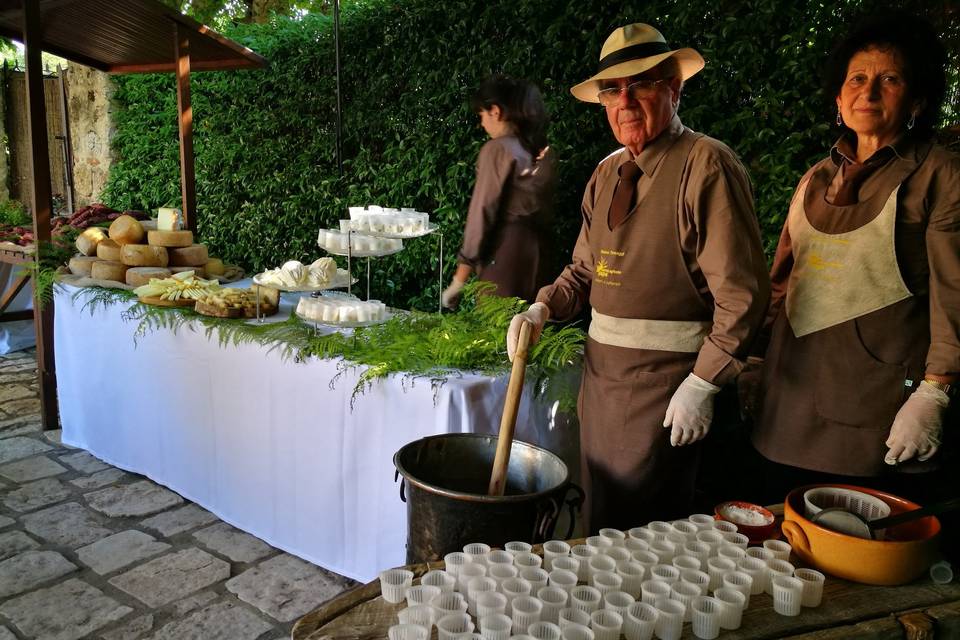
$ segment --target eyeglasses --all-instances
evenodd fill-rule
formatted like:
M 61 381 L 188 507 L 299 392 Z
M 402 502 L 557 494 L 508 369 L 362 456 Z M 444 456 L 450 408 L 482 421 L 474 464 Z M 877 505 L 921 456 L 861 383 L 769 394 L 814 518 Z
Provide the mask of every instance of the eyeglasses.
M 600 104 L 605 107 L 614 105 L 618 101 L 622 91 L 626 91 L 628 96 L 632 100 L 638 100 L 652 97 L 656 92 L 657 88 L 661 83 L 668 82 L 671 78 L 665 78 L 656 80 L 644 79 L 638 80 L 622 88 L 618 87 L 613 87 L 602 90 L 598 92 L 598 99 Z

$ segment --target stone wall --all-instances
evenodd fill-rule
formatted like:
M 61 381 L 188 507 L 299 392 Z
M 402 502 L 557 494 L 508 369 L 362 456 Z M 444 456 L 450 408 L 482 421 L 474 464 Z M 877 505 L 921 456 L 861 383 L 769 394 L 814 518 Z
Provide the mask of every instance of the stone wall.
M 112 159 L 110 141 L 114 131 L 111 100 L 113 87 L 108 74 L 71 62 L 66 75 L 73 161 L 74 193 L 74 207 L 78 208 L 97 201 L 107 180 Z

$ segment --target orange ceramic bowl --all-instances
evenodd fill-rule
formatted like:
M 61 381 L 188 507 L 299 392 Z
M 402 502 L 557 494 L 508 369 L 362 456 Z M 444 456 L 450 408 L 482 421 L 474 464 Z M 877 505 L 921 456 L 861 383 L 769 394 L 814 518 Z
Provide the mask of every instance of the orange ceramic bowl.
M 835 532 L 813 523 L 805 517 L 803 496 L 805 491 L 816 486 L 836 486 L 863 492 L 881 499 L 891 506 L 891 516 L 920 507 L 916 504 L 888 493 L 856 486 L 844 485 L 811 485 L 795 489 L 785 498 L 782 531 L 795 553 L 804 563 L 836 577 L 866 584 L 890 586 L 908 583 L 925 573 L 936 559 L 940 529 L 939 519 L 929 516 L 887 529 L 885 540 L 868 540 Z
M 716 519 L 729 521 L 738 526 L 738 532 L 742 533 L 748 537 L 750 543 L 757 544 L 773 536 L 776 530 L 775 517 L 773 513 L 758 505 L 741 501 L 728 501 L 717 505 L 714 511 Z M 749 521 L 741 515 L 748 511 Z

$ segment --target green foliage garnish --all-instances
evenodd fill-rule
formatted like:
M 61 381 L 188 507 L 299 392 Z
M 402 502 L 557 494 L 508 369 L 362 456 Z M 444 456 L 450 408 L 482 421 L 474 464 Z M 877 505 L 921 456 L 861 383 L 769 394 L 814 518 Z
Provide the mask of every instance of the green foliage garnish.
M 29 213 L 27 212 L 22 203 L 16 200 L 8 200 L 0 202 L 0 225 L 19 226 L 30 226 L 32 223 L 32 219 Z

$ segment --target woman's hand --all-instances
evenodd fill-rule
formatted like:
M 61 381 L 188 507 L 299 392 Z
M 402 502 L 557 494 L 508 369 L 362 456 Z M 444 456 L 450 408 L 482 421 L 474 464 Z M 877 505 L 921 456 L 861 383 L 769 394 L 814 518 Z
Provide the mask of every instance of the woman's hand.
M 924 381 L 903 405 L 895 418 L 885 445 L 889 448 L 884 460 L 888 465 L 896 465 L 917 456 L 919 461 L 927 461 L 937 452 L 941 441 L 943 416 L 949 404 L 949 398 L 947 394 Z
M 453 277 L 449 286 L 441 293 L 441 304 L 444 308 L 453 310 L 456 309 L 459 304 L 462 295 L 462 291 L 466 283 Z

